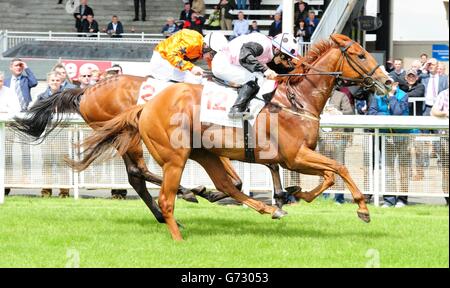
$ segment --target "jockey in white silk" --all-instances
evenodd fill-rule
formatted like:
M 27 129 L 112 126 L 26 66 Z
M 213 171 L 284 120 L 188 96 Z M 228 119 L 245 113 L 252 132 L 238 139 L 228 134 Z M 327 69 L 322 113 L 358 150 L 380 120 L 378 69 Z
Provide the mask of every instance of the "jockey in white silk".
M 278 65 L 280 61 L 276 58 L 285 55 L 292 57 L 296 57 L 298 50 L 298 44 L 293 35 L 286 33 L 281 34 L 272 39 L 260 33 L 252 33 L 246 35 L 240 36 L 232 40 L 221 50 L 217 53 L 212 62 L 212 71 L 215 76 L 227 82 L 237 85 L 242 85 L 238 93 L 238 98 L 229 113 L 229 118 L 239 118 L 244 116 L 247 106 L 250 101 L 257 93 L 259 89 L 258 78 L 262 78 L 263 75 L 269 79 L 275 79 L 278 74 L 266 65 L 273 60 Z

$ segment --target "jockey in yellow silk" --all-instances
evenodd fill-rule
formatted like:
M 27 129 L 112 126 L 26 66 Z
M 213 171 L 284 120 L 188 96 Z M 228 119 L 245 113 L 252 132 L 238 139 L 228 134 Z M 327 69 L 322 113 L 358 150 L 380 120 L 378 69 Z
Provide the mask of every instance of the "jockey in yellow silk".
M 201 77 L 204 72 L 202 68 L 194 64 L 195 61 L 203 57 L 207 58 L 212 50 L 205 42 L 205 39 L 209 39 L 208 36 L 204 39 L 202 35 L 196 31 L 188 29 L 184 29 L 177 32 L 168 38 L 160 42 L 155 48 L 150 63 L 151 75 L 157 79 L 168 81 L 184 82 L 191 83 L 201 83 Z

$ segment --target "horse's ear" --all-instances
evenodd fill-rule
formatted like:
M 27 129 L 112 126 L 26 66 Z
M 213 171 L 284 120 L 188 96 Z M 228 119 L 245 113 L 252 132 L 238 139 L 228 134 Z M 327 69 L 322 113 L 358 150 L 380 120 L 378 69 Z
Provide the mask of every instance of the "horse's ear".
M 335 43 L 339 45 L 340 44 L 336 36 L 338 35 L 336 34 L 332 34 L 330 37 Z
M 350 37 L 340 34 L 333 34 L 329 37 L 339 46 L 345 46 L 345 43 L 352 39 L 348 38 Z

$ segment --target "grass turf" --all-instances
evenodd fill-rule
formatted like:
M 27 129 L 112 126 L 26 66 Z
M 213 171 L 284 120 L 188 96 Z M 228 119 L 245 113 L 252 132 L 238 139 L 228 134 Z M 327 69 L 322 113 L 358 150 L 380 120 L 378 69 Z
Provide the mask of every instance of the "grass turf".
M 203 201 L 198 205 L 178 200 L 175 215 L 185 227 L 182 231 L 185 241 L 178 243 L 172 241 L 165 225 L 157 224 L 141 200 L 117 201 L 102 199 L 76 200 L 70 199 L 47 199 L 20 197 L 8 197 L 4 205 L 0 205 L 0 267 L 66 267 L 78 262 L 80 267 L 362 267 L 370 266 L 389 267 L 449 267 L 449 216 L 447 207 L 425 206 L 421 205 L 399 209 L 386 209 L 371 207 L 372 222 L 368 225 L 359 220 L 356 214 L 357 205 L 353 204 L 338 206 L 331 202 L 319 199 L 315 203 L 284 207 L 290 214 L 280 221 L 271 220 L 269 215 L 262 216 L 250 209 L 239 206 L 221 206 Z

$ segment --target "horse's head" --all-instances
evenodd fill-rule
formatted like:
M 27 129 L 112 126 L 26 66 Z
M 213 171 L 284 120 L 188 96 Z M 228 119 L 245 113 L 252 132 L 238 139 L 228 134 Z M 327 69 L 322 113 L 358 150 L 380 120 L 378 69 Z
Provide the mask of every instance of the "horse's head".
M 343 56 L 340 65 L 340 71 L 342 75 L 341 79 L 350 82 L 357 83 L 381 95 L 386 95 L 391 89 L 392 80 L 383 68 L 383 67 L 379 65 L 372 55 L 365 50 L 361 45 L 344 35 L 335 34 L 330 37 L 339 47 Z

